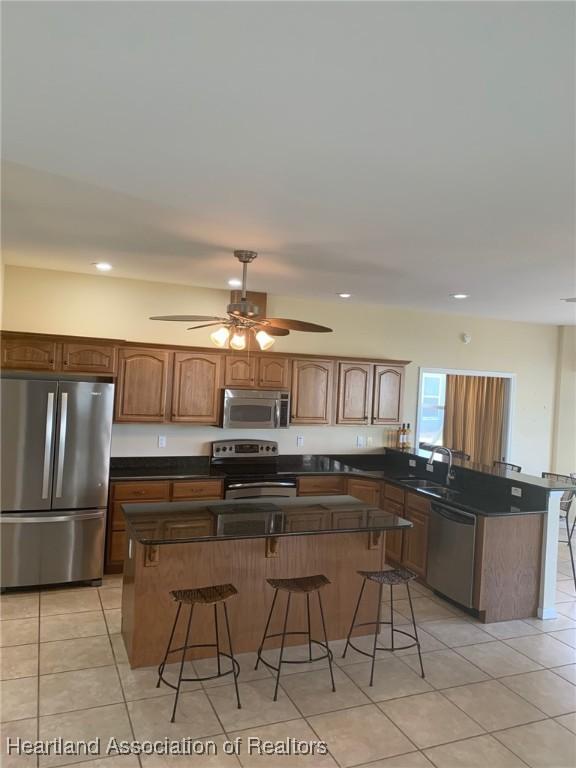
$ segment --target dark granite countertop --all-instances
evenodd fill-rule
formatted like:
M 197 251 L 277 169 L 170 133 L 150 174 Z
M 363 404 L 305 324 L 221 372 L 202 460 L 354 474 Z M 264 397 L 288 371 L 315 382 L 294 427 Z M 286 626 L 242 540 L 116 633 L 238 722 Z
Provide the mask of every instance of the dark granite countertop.
M 143 545 L 162 545 L 176 543 L 219 541 L 225 539 L 245 539 L 345 533 L 381 532 L 413 527 L 409 521 L 361 501 L 351 496 L 308 496 L 259 501 L 253 500 L 200 501 L 182 502 L 155 502 L 123 505 L 122 509 L 125 515 L 129 532 L 134 539 Z M 310 528 L 306 527 L 306 510 L 311 511 Z

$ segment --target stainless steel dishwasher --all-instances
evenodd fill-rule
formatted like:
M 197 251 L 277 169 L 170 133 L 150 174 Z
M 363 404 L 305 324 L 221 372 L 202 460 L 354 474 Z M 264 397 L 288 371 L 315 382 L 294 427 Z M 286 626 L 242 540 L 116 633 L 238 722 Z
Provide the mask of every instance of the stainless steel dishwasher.
M 428 545 L 427 582 L 431 588 L 462 605 L 471 608 L 473 599 L 475 541 L 476 531 L 476 516 L 446 504 L 433 502 L 431 506 Z

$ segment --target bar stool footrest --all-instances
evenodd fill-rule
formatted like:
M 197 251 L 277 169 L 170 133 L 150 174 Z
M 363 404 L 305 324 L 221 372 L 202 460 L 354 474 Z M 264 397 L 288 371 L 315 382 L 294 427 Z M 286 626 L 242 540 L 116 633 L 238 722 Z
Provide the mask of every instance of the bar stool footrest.
M 420 645 L 416 637 L 409 632 L 399 629 L 394 626 L 392 630 L 395 633 L 401 634 L 415 641 L 407 645 L 391 647 L 376 646 L 375 650 L 392 652 L 399 651 L 419 646 Z M 373 658 L 373 653 L 365 651 L 354 645 L 352 638 L 348 640 L 348 646 L 357 652 L 370 658 Z M 378 622 L 374 621 L 360 623 L 356 624 L 355 623 L 354 628 L 366 626 L 376 626 Z M 392 622 L 388 621 L 379 621 L 380 626 L 392 626 Z
M 309 639 L 312 644 L 322 647 L 327 652 L 322 655 L 315 657 L 311 659 L 293 660 L 282 659 L 282 665 L 287 664 L 308 664 L 327 659 L 333 660 L 333 654 L 326 643 L 313 639 Z M 267 667 L 277 672 L 279 667 L 266 660 L 262 655 L 264 648 L 257 651 L 257 660 L 261 662 Z M 305 631 L 286 631 L 285 636 L 293 635 L 300 636 L 307 636 L 309 632 Z M 266 640 L 276 637 L 282 637 L 283 632 L 266 635 Z
M 213 675 L 200 677 L 182 677 L 180 682 L 201 682 L 215 679 L 227 676 L 233 674 L 236 678 L 240 673 L 240 666 L 237 660 L 228 653 L 219 650 L 219 656 L 226 658 L 233 663 L 230 669 Z M 159 680 L 157 686 L 158 688 L 161 681 L 168 686 L 177 691 L 179 686 L 173 684 L 164 678 L 165 663 L 161 663 L 158 668 Z M 197 648 L 217 648 L 216 644 L 193 644 L 186 646 L 185 650 Z M 168 654 L 184 651 L 184 646 L 170 650 Z

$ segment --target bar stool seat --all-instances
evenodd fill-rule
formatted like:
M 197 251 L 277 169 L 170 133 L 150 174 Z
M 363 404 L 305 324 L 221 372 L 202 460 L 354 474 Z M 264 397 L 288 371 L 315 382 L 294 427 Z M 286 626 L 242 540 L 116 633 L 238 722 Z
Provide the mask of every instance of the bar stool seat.
M 369 685 L 373 686 L 375 659 L 378 651 L 392 652 L 409 648 L 417 647 L 422 678 L 425 677 L 420 646 L 409 584 L 417 575 L 404 568 L 395 568 L 378 571 L 356 571 L 363 579 L 342 657 L 346 656 L 348 647 L 352 647 L 355 651 L 372 659 Z M 402 584 L 406 585 L 412 620 L 413 634 L 403 629 L 399 629 L 394 626 L 393 595 L 393 587 Z M 378 603 L 375 621 L 356 623 L 358 613 L 367 581 L 378 583 Z M 372 653 L 370 653 L 360 648 L 351 640 L 353 630 L 358 627 L 375 626 Z M 390 587 L 390 621 L 383 621 L 381 617 L 383 589 L 385 585 Z M 390 646 L 378 646 L 378 636 L 382 625 L 390 627 Z M 412 643 L 396 646 L 395 638 L 398 634 L 411 639 Z
M 234 656 L 227 609 L 225 600 L 239 593 L 231 583 L 195 588 L 174 590 L 169 593 L 171 598 L 177 603 L 177 610 L 164 657 L 158 668 L 158 674 L 157 689 L 162 682 L 176 691 L 171 720 L 174 722 L 177 705 L 182 682 L 200 682 L 210 680 L 232 674 L 234 678 L 237 706 L 241 708 L 238 686 L 238 678 L 240 671 L 240 666 Z M 216 648 L 217 674 L 201 677 L 183 677 L 184 664 L 187 650 L 197 648 Z M 189 644 L 193 613 L 196 605 L 213 605 L 213 611 L 215 635 L 215 643 Z M 189 612 L 184 642 L 181 646 L 172 648 L 172 644 L 183 605 L 189 606 Z M 163 675 L 169 655 L 181 652 L 179 675 L 176 684 L 167 680 Z M 229 653 L 222 651 L 220 647 L 218 617 L 218 605 L 222 605 L 229 648 Z M 221 657 L 228 659 L 231 664 L 230 669 L 223 671 L 221 664 Z
M 329 647 L 320 590 L 331 583 L 328 578 L 321 574 L 291 578 L 267 579 L 267 583 L 275 590 L 263 635 L 257 654 L 255 669 L 257 670 L 260 662 L 270 669 L 276 671 L 276 682 L 273 700 L 277 700 L 278 690 L 282 664 L 296 664 L 311 663 L 328 659 L 332 689 L 333 693 L 335 689 L 332 665 L 333 655 Z M 306 595 L 307 623 L 307 629 L 287 631 L 291 598 L 293 594 Z M 308 637 L 308 660 L 287 660 L 283 658 L 284 654 L 285 640 L 288 635 L 304 635 Z M 282 632 L 269 634 L 268 632 L 279 592 L 287 592 L 286 607 Z M 313 591 L 317 593 L 319 610 L 324 638 L 324 642 L 312 638 L 311 629 L 310 606 L 310 595 Z M 278 665 L 274 665 L 263 657 L 263 650 L 266 639 L 282 637 Z M 320 655 L 312 656 L 312 645 L 321 647 L 325 652 Z

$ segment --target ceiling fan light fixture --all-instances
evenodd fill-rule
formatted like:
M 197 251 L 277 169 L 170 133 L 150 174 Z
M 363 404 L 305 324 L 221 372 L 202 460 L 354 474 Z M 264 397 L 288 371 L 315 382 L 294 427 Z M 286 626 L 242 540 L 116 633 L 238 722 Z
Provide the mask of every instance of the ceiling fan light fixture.
M 230 334 L 229 329 L 224 326 L 221 326 L 210 334 L 210 338 L 213 344 L 218 347 L 224 348 L 228 342 Z
M 265 351 L 271 348 L 275 342 L 275 339 L 264 330 L 262 329 L 256 332 L 255 337 L 259 346 L 262 351 Z
M 247 345 L 247 341 L 245 331 L 242 329 L 235 329 L 230 339 L 229 343 L 229 347 L 237 351 L 241 351 L 245 349 Z

